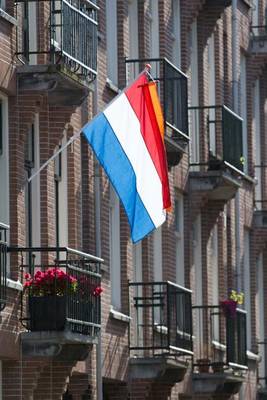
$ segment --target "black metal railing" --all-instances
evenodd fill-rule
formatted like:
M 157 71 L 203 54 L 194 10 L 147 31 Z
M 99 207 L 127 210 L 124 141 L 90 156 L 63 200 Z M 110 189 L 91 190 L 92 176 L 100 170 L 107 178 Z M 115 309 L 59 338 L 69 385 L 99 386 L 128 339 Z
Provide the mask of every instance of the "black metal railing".
M 243 121 L 240 117 L 227 107 L 223 105 L 224 106 L 215 106 L 189 107 L 190 117 L 190 126 L 192 130 L 198 130 L 199 136 L 202 140 L 206 140 L 208 151 L 208 155 L 202 155 L 202 161 L 198 164 L 204 164 L 208 160 L 209 167 L 212 169 L 213 167 L 218 168 L 218 163 L 222 162 L 227 163 L 231 166 L 243 172 L 244 157 L 243 159 L 243 139 L 242 137 Z M 203 143 L 201 145 L 203 149 Z
M 88 0 L 42 0 L 49 4 L 50 10 L 49 21 L 38 41 L 37 48 L 31 48 L 30 39 L 30 25 L 34 22 L 30 19 L 29 4 L 33 2 L 26 0 L 21 0 L 17 3 L 17 14 L 24 14 L 22 24 L 17 27 L 17 49 L 16 53 L 18 57 L 23 58 L 23 61 L 30 62 L 30 56 L 44 55 L 48 56 L 48 62 L 52 64 L 62 64 L 70 69 L 75 74 L 90 81 L 96 78 L 97 72 L 97 12 L 99 8 L 96 4 L 96 0 L 92 1 Z M 36 4 L 40 3 L 37 0 Z
M 267 25 L 254 25 L 256 26 L 251 26 L 250 30 L 251 32 L 252 38 L 262 38 L 267 39 Z
M 100 264 L 103 260 L 85 253 L 65 247 L 53 248 L 22 248 L 10 247 L 8 251 L 19 253 L 21 262 L 22 279 L 24 283 L 25 288 L 21 306 L 21 321 L 26 328 L 33 331 L 52 330 L 68 330 L 72 332 L 91 336 L 95 337 L 101 326 L 101 285 Z
M 191 291 L 175 284 L 170 282 L 151 282 L 145 283 L 129 283 L 131 312 L 130 335 L 130 350 L 138 354 L 143 354 L 152 355 L 166 353 L 172 353 L 180 355 L 192 355 L 192 314 Z
M 7 233 L 9 228 L 6 224 L 0 223 L 0 310 L 2 310 L 5 308 L 7 297 Z
M 266 339 L 262 341 L 259 341 L 258 343 L 258 347 L 260 359 L 258 366 L 258 376 L 257 378 L 260 388 L 267 388 L 267 363 L 266 365 L 267 357 L 267 341 Z
M 164 113 L 165 125 L 165 134 L 181 145 L 185 145 L 189 142 L 188 129 L 188 100 L 187 79 L 186 75 L 165 58 L 155 58 L 151 59 L 127 59 L 126 61 L 128 81 L 136 78 L 148 62 L 151 66 L 151 74 L 158 83 L 158 90 L 160 95 L 162 107 Z
M 194 335 L 196 337 L 194 353 L 194 366 L 201 370 L 204 366 L 205 372 L 209 372 L 210 367 L 216 368 L 219 364 L 222 368 L 229 366 L 233 368 L 245 368 L 247 364 L 247 357 L 246 353 L 247 349 L 246 338 L 246 312 L 237 308 L 235 315 L 225 315 L 220 306 L 193 306 L 193 317 L 195 326 Z

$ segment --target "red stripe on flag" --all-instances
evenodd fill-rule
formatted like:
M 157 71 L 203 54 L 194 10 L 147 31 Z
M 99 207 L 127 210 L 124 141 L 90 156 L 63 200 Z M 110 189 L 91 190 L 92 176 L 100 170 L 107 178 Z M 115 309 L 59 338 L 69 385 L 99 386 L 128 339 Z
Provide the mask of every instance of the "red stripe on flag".
M 165 209 L 169 208 L 171 205 L 167 166 L 166 155 L 163 141 L 161 135 L 151 98 L 149 88 L 147 84 L 148 82 L 145 74 L 142 74 L 125 92 L 125 93 L 136 115 L 140 122 L 141 133 L 149 153 L 162 183 L 163 205 Z

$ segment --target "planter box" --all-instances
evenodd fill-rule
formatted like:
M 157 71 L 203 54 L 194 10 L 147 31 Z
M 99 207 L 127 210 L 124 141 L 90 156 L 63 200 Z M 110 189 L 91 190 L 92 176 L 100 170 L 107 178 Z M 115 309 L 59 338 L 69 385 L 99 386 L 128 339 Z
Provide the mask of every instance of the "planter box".
M 66 310 L 67 302 L 65 296 L 46 296 L 42 297 L 29 297 L 30 328 L 31 331 L 57 331 L 64 330 L 66 322 Z

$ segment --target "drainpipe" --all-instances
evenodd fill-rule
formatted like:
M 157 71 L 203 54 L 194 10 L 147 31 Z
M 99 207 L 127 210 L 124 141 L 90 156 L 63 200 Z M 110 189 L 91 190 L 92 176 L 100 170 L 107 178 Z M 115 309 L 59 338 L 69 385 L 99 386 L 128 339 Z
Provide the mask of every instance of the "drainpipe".
M 239 100 L 238 75 L 237 64 L 238 66 L 239 37 L 238 33 L 237 6 L 238 0 L 232 0 L 232 80 L 232 101 L 234 112 L 238 114 L 239 110 L 238 108 Z M 236 289 L 241 292 L 242 289 L 240 279 L 241 274 L 240 255 L 240 196 L 238 188 L 235 198 L 235 219 L 236 241 L 236 262 L 235 279 Z
M 101 205 L 100 177 L 100 167 L 98 162 L 95 157 L 94 166 L 94 180 L 95 214 L 95 229 L 96 251 L 96 256 L 101 258 Z M 101 330 L 99 330 L 98 337 L 98 342 L 96 346 L 96 369 L 97 391 L 97 400 L 103 400 L 102 372 L 102 353 Z M 94 90 L 93 103 L 94 115 L 98 114 L 98 84 L 97 79 L 95 79 Z

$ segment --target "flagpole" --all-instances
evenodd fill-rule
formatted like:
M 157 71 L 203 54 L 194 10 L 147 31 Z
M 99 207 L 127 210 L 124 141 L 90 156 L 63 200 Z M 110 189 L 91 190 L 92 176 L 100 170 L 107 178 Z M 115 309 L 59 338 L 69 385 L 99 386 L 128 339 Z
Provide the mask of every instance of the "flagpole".
M 64 150 L 80 136 L 82 132 L 82 129 L 75 134 L 61 147 L 32 175 L 27 179 L 28 183 L 32 181 L 43 169 L 47 167 L 48 164 L 52 161 Z M 109 106 L 115 101 L 117 97 L 126 91 L 133 83 L 133 82 L 128 85 L 110 102 L 103 108 L 103 110 L 98 113 L 89 121 L 87 122 L 89 123 L 93 122 L 96 117 L 101 113 L 105 111 L 105 109 Z M 146 64 L 144 70 L 139 74 L 135 80 L 136 80 L 145 72 L 154 83 L 155 81 L 149 71 L 151 69 L 151 65 L 150 64 Z

